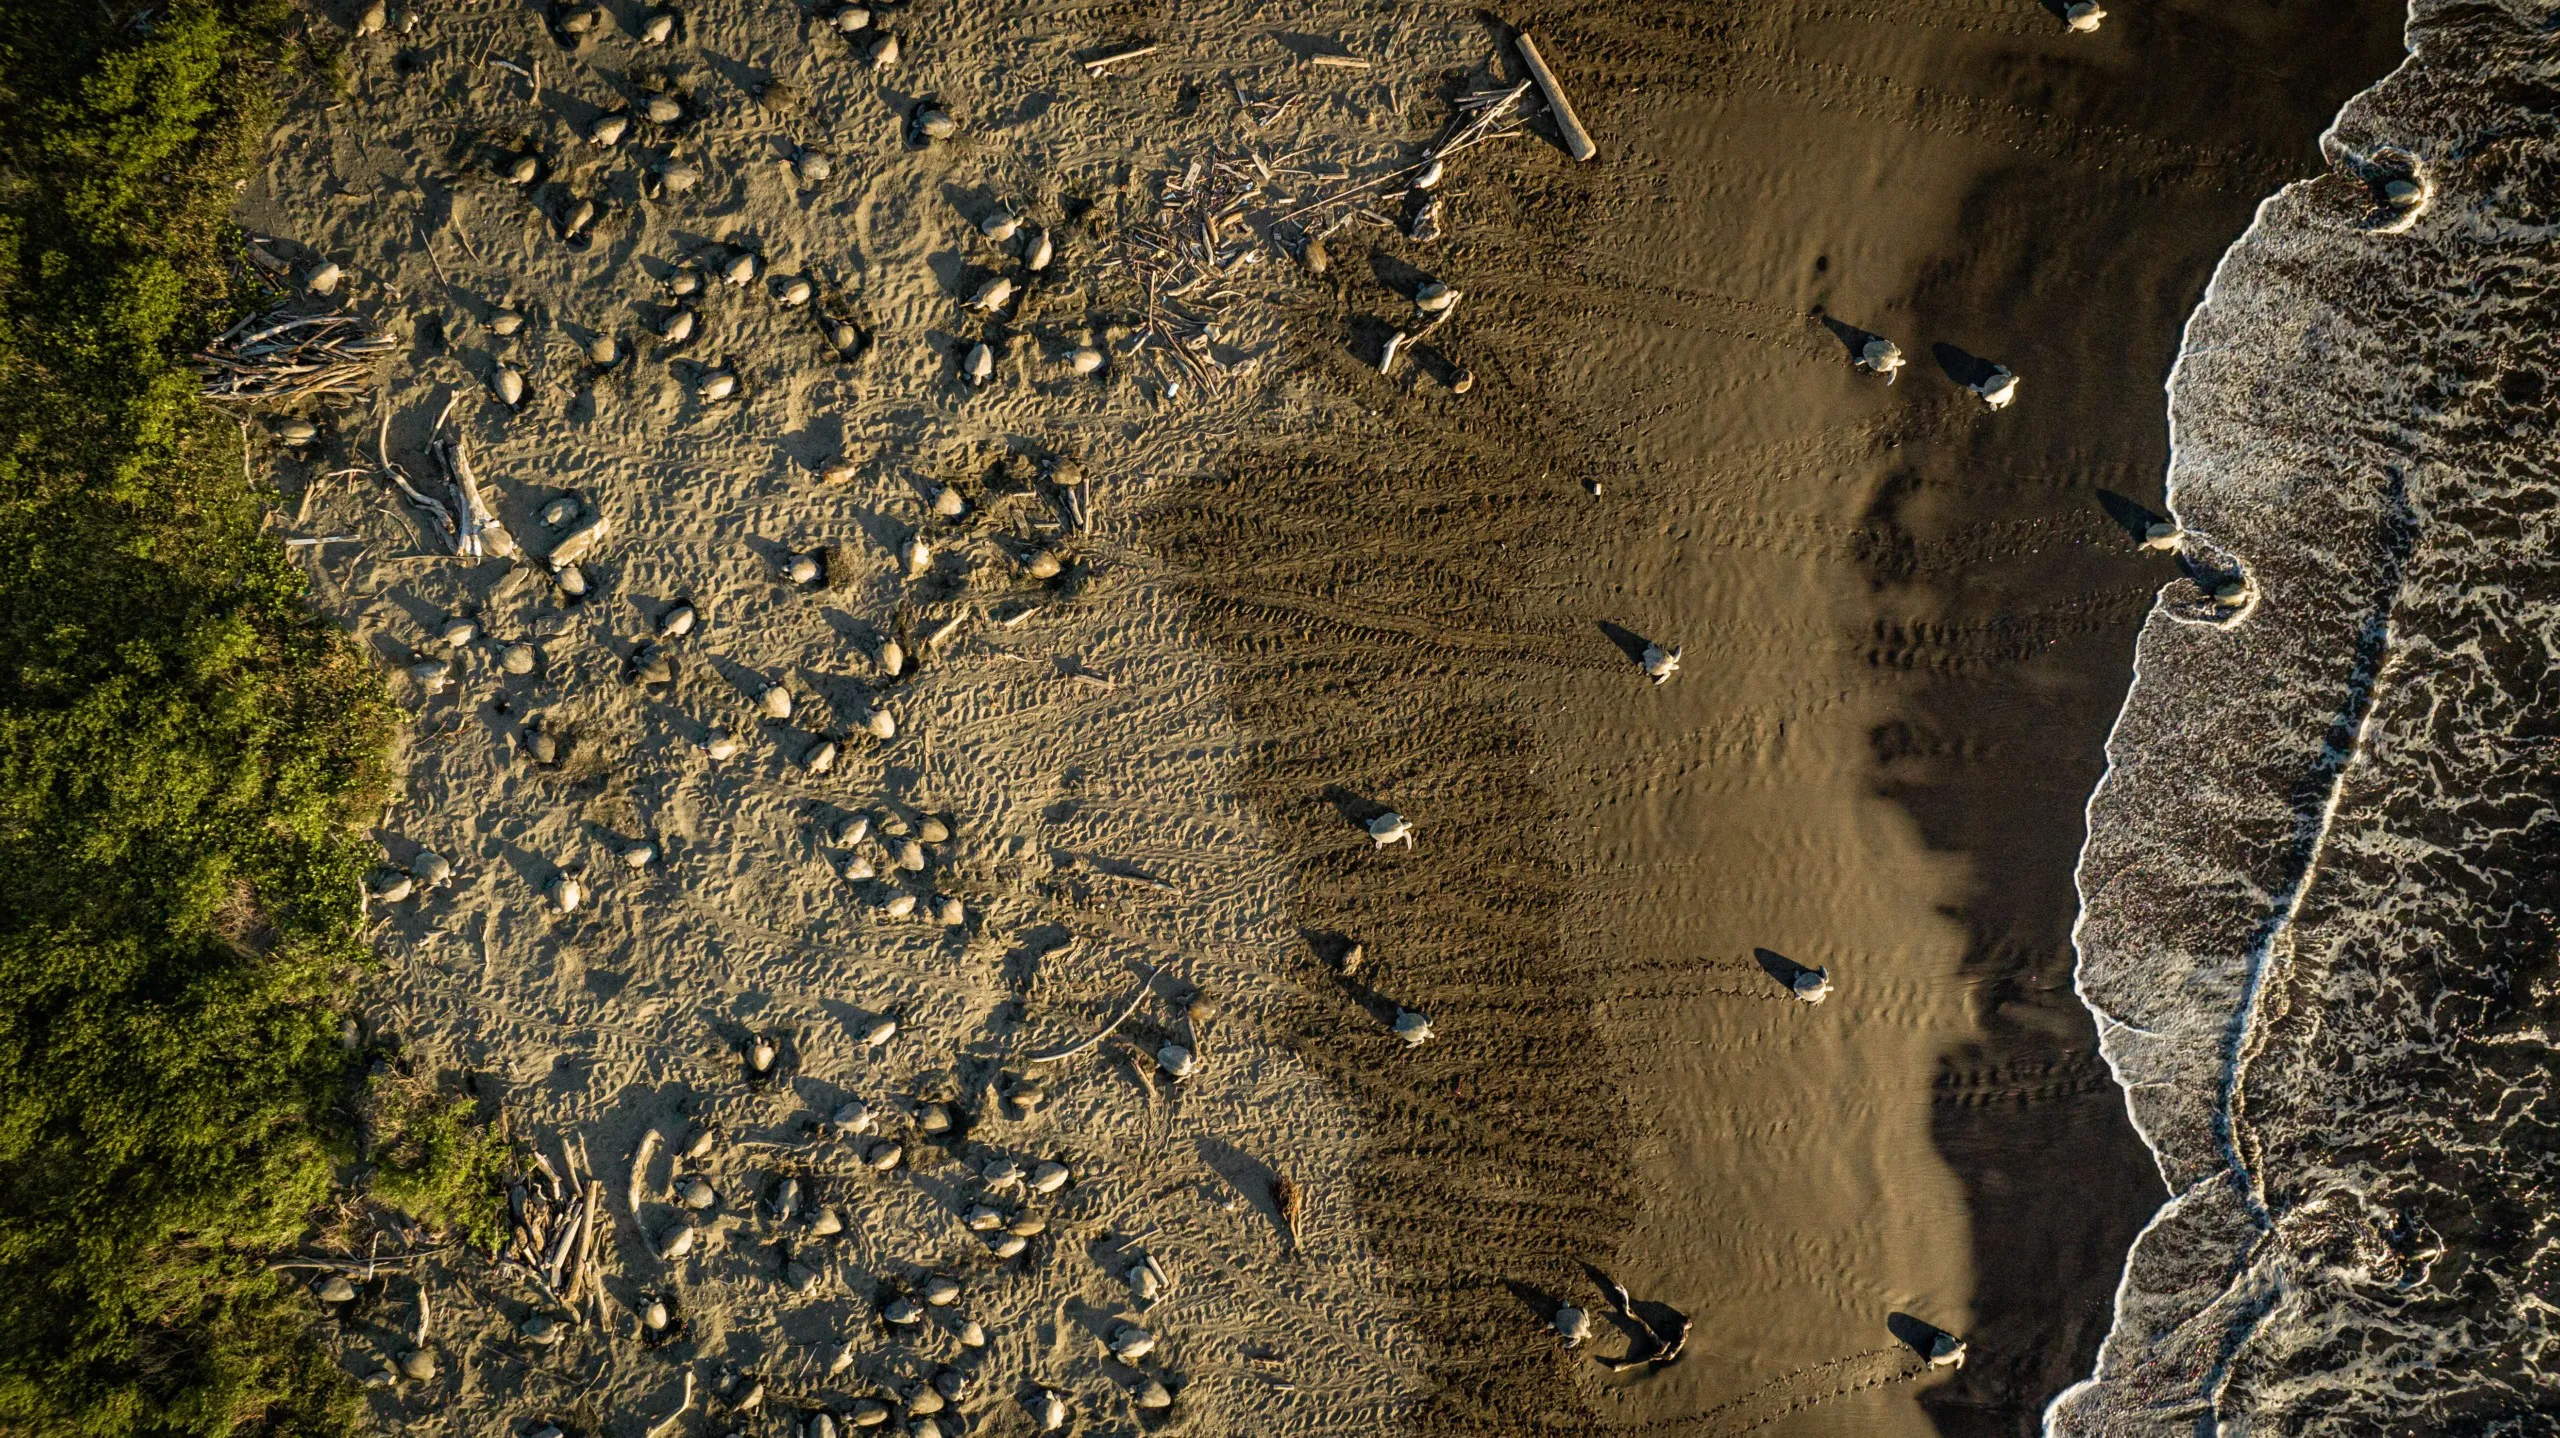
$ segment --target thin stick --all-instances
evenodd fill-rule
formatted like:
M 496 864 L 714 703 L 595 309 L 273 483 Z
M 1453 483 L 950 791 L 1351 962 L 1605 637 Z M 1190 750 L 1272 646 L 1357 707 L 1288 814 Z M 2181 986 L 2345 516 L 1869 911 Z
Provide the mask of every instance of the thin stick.
M 1098 75 L 1105 67 L 1154 53 L 1161 47 L 1156 44 L 1149 44 L 1097 58 L 1083 63 L 1083 67 L 1089 75 Z
M 284 547 L 316 547 L 339 543 L 362 543 L 362 536 L 347 534 L 311 537 L 294 537 L 284 538 L 281 542 Z
M 1162 972 L 1163 964 L 1158 964 L 1149 971 L 1126 1006 L 1101 1030 L 1089 1038 L 1067 1048 L 1044 1054 L 1036 1054 L 1029 1057 L 1028 1062 L 1039 1063 L 1054 1062 L 1096 1048 L 1132 1015 L 1150 990 L 1154 978 Z
M 635 1224 L 641 1221 L 640 1206 L 645 1171 L 660 1140 L 658 1129 L 654 1126 L 645 1130 L 633 1157 L 626 1190 L 626 1205 Z
M 647 1430 L 646 1438 L 657 1438 L 675 1425 L 693 1406 L 696 1379 L 693 1371 L 689 1367 L 684 1376 L 684 1393 L 682 1402 L 676 1410 Z
M 1365 70 L 1371 67 L 1371 62 L 1367 59 L 1347 54 L 1320 53 L 1309 56 L 1308 64 L 1318 67 Z
M 1547 101 L 1562 134 L 1567 151 L 1578 161 L 1588 161 L 1597 154 L 1596 144 L 1579 120 L 1557 77 L 1547 65 L 1530 35 L 1524 31 L 1516 35 L 1516 45 Z

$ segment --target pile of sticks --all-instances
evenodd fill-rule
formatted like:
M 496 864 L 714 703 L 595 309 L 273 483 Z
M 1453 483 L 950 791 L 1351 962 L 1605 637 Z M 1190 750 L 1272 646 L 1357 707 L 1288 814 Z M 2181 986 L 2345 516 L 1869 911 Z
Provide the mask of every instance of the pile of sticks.
M 1180 394 L 1185 377 L 1213 388 L 1222 371 L 1207 355 L 1215 334 L 1214 306 L 1240 296 L 1222 283 L 1234 268 L 1259 261 L 1264 253 L 1261 237 L 1248 217 L 1276 172 L 1262 155 L 1214 146 L 1207 155 L 1193 157 L 1182 172 L 1164 178 L 1154 215 L 1123 230 L 1113 264 L 1128 270 L 1142 291 L 1142 311 L 1130 352 L 1147 358 L 1169 396 Z
M 376 357 L 395 348 L 395 341 L 355 315 L 342 312 L 287 317 L 280 311 L 243 320 L 197 356 L 204 382 L 200 392 L 206 399 L 256 404 L 299 401 L 316 397 L 356 393 L 371 387 Z
M 507 1185 L 512 1235 L 499 1256 L 498 1268 L 518 1270 L 554 1301 L 578 1317 L 590 1302 L 599 1325 L 604 1322 L 604 1299 L 598 1250 L 601 1226 L 609 1222 L 600 1181 L 582 1171 L 564 1147 L 563 1162 L 569 1168 L 566 1180 L 538 1150 L 532 1155 L 533 1171 L 519 1175 Z
M 1513 86 L 1461 95 L 1451 122 L 1417 160 L 1303 199 L 1300 183 L 1316 178 L 1311 171 L 1291 167 L 1298 151 L 1273 158 L 1254 148 L 1213 146 L 1161 182 L 1154 214 L 1123 229 L 1104 268 L 1126 270 L 1141 293 L 1139 316 L 1129 353 L 1146 358 L 1168 397 L 1180 396 L 1187 380 L 1212 389 L 1225 373 L 1209 352 L 1216 337 L 1216 307 L 1242 296 L 1227 283 L 1241 267 L 1257 263 L 1283 242 L 1302 250 L 1310 242 L 1363 215 L 1391 228 L 1396 222 L 1368 208 L 1384 192 L 1410 183 L 1426 169 L 1472 147 L 1525 132 L 1520 103 L 1534 83 L 1526 79 Z

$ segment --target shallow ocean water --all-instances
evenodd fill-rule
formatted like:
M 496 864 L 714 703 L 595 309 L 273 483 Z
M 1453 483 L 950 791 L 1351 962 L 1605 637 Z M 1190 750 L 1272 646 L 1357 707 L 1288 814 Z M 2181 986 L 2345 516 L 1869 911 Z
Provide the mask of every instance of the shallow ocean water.
M 2189 537 L 2192 578 L 2170 584 L 2147 622 L 2081 863 L 2080 988 L 2173 1197 L 2133 1248 L 2096 1375 L 2054 1403 L 2051 1429 L 2062 1434 L 2560 1433 L 2560 1384 L 2551 1361 L 2560 1111 L 2552 1086 L 2560 868 L 2560 467 L 2552 451 L 2560 198 L 2560 10 L 2549 4 L 2416 0 L 2405 66 L 2347 105 L 2323 143 L 2332 173 L 2274 195 L 2219 268 L 2171 379 L 2171 509 Z M 2413 216 L 2384 198 L 2391 180 L 2414 180 L 2426 197 Z M 2236 568 L 2247 577 L 2241 604 L 2216 604 L 2205 591 Z

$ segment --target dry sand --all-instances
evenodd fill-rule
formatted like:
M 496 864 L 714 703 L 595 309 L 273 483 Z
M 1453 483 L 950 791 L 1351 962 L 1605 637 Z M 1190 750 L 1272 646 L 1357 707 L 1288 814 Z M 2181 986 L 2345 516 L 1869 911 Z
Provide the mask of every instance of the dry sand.
M 1531 14 L 1603 149 L 1576 167 L 1539 132 L 1453 159 L 1439 243 L 1353 222 L 1320 281 L 1276 258 L 1237 271 L 1214 352 L 1228 377 L 1169 401 L 1125 353 L 1087 380 L 1062 360 L 1133 301 L 1113 237 L 1213 141 L 1360 178 L 1408 163 L 1461 93 L 1514 79 L 1502 32 L 1454 6 L 1222 3 L 1170 11 L 945 4 L 881 11 L 905 55 L 875 74 L 827 24 L 780 5 L 695 4 L 665 51 L 640 47 L 629 6 L 573 53 L 517 5 L 434 5 L 412 34 L 356 44 L 348 103 L 289 123 L 243 205 L 246 224 L 350 267 L 355 301 L 413 338 L 391 373 L 392 448 L 415 473 L 446 395 L 514 530 L 542 551 L 541 506 L 573 492 L 614 522 L 578 605 L 529 568 L 448 561 L 375 480 L 322 478 L 369 458 L 371 414 L 342 416 L 324 453 L 277 467 L 298 532 L 367 535 L 314 560 L 322 602 L 402 666 L 458 611 L 489 631 L 418 711 L 386 854 L 448 853 L 459 882 L 386 916 L 374 1021 L 428 1071 L 466 1074 L 548 1153 L 581 1139 L 618 1200 L 640 1133 L 717 1125 L 715 1238 L 672 1267 L 643 1243 L 675 1218 L 662 1151 L 611 1254 L 611 1327 L 541 1353 L 508 1337 L 532 1290 L 467 1263 L 437 1272 L 442 1378 L 376 1396 L 382 1423 L 423 1432 L 641 1431 L 674 1407 L 683 1369 L 765 1375 L 765 1417 L 688 1417 L 686 1431 L 749 1429 L 964 1364 L 969 1431 L 1023 1431 L 1026 1383 L 1064 1388 L 1091 1432 L 1130 1428 L 1135 1372 L 1101 1358 L 1131 1234 L 1178 1280 L 1144 1317 L 1189 1432 L 1489 1432 L 1616 1427 L 1818 1433 L 2017 1432 L 2093 1352 L 2122 1249 L 2158 1194 L 2066 984 L 2077 821 L 2152 583 L 2095 491 L 2153 501 L 2164 452 L 2157 385 L 2211 260 L 2397 41 L 2388 5 L 2242 21 L 2225 6 L 2136 7 L 2080 38 L 2033 2 L 1914 8 L 1576 6 Z M 962 929 L 881 917 L 887 886 L 842 880 L 841 817 L 933 812 L 957 830 L 915 890 L 963 900 Z M 1539 1327 L 1560 1299 L 1603 1310 L 1587 1261 L 1697 1321 L 1683 1363 L 1612 1377 L 1623 1331 L 1569 1353 Z M 805 1129 L 843 1099 L 956 1101 L 976 1123 L 877 1176 Z M 1074 1166 L 1028 1254 L 1002 1263 L 956 1220 L 994 1155 Z M 662 353 L 669 264 L 743 245 L 820 292 L 808 311 L 713 280 L 695 339 Z M 957 302 L 1012 261 L 971 227 L 998 204 L 1059 229 L 1059 269 L 996 323 Z M 855 1219 L 796 1294 L 757 1198 L 789 1171 Z M 1021 1118 L 992 1097 L 1030 1051 L 1091 1031 L 1160 962 L 1158 994 L 1102 1056 L 1049 1066 L 1050 1103 Z M 959 1275 L 987 1352 L 887 1334 L 875 1303 L 933 1271 Z M 600 150 L 576 138 L 644 64 L 667 68 L 698 118 Z M 1430 352 L 1383 379 L 1372 367 L 1425 273 L 1468 293 Z M 1191 984 L 1217 999 L 1201 1074 L 1178 1086 L 1152 1072 Z M 351 1368 L 397 1352 L 412 1293 L 390 1282 L 344 1326 Z M 678 596 L 702 611 L 665 687 L 629 683 L 633 649 Z M 1912 361 L 1896 387 L 1854 372 L 1825 315 L 1892 335 Z M 1964 1373 L 1922 1377 L 1892 1314 L 1973 1338 Z M 2019 405 L 1994 417 L 1952 382 L 1978 354 L 2023 375 Z M 1757 950 L 1830 968 L 1840 991 L 1819 1009 L 1786 999 Z M 491 148 L 531 139 L 555 166 L 530 195 L 490 175 Z M 650 200 L 638 181 L 673 142 L 707 174 L 696 192 Z M 1090 530 L 1073 532 L 1043 471 L 1067 455 L 1091 478 Z M 683 1341 L 643 1348 L 628 1314 L 656 1292 L 680 1296 Z M 1687 647 L 1679 679 L 1650 687 L 1624 652 L 1647 637 Z M 739 1048 L 758 1032 L 784 1039 L 783 1082 L 747 1084 Z M 1355 824 L 1385 806 L 1416 821 L 1417 848 L 1378 851 Z M 858 317 L 871 345 L 849 364 L 820 343 L 815 311 Z M 1308 1191 L 1300 1252 L 1276 1232 L 1272 1174 Z M 1029 538 L 1064 540 L 1069 572 L 1033 582 L 1012 557 Z M 963 121 L 951 142 L 918 148 L 906 119 L 927 98 Z M 1102 80 L 1074 62 L 1138 38 L 1164 48 Z M 541 887 L 566 870 L 594 889 L 577 915 L 545 912 Z M 557 222 L 577 197 L 603 204 L 591 247 L 564 244 Z M 1385 1030 L 1399 1005 L 1429 1013 L 1439 1038 L 1409 1051 Z M 513 415 L 481 388 L 502 359 L 533 381 Z M 725 359 L 744 398 L 704 406 L 691 384 Z M 944 557 L 911 583 L 893 555 L 919 529 Z M 983 392 L 956 371 L 981 333 L 1002 352 Z M 800 699 L 787 725 L 757 719 L 756 693 L 780 680 Z M 781 161 L 824 146 L 837 173 L 805 187 Z M 784 581 L 790 554 L 824 548 L 824 589 Z M 894 632 L 923 662 L 892 682 L 875 657 Z M 502 674 L 497 642 L 539 646 L 536 674 Z M 598 332 L 634 353 L 600 372 L 579 357 Z M 753 97 L 778 76 L 807 108 L 775 116 Z M 713 725 L 749 740 L 723 764 L 696 748 Z M 536 727 L 570 738 L 556 766 L 527 755 Z M 972 499 L 958 524 L 930 516 L 936 486 Z M 899 719 L 886 745 L 854 727 L 879 703 Z M 531 320 L 511 341 L 487 328 L 510 298 Z M 1348 979 L 1325 963 L 1352 938 L 1370 962 Z M 903 1027 L 878 1053 L 857 1039 L 883 1013 Z M 1238 94 L 1297 102 L 1264 127 Z M 1338 45 L 1372 69 L 1304 64 Z

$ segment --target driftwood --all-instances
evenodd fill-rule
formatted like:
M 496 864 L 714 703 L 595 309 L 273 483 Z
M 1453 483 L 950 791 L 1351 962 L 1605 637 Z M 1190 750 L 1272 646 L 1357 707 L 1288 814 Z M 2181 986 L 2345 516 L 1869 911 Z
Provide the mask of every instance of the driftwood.
M 407 1251 L 391 1255 L 378 1255 L 362 1259 L 346 1259 L 315 1257 L 302 1257 L 271 1261 L 265 1267 L 270 1271 L 305 1269 L 362 1274 L 370 1278 L 378 1268 L 402 1265 L 451 1249 L 455 1244 L 447 1243 L 430 1248 Z
M 1371 61 L 1349 54 L 1317 53 L 1309 56 L 1308 63 L 1315 67 L 1365 70 L 1371 68 Z
M 195 357 L 204 379 L 200 392 L 206 399 L 255 403 L 283 402 L 358 392 L 368 387 L 378 356 L 396 348 L 395 342 L 352 313 L 330 313 L 279 318 L 273 313 L 241 321 Z
M 626 1205 L 634 1223 L 641 1222 L 640 1205 L 646 1170 L 660 1141 L 660 1135 L 656 1127 L 645 1130 L 632 1159 L 626 1191 Z
M 1065 1059 L 1098 1047 L 1134 1013 L 1149 991 L 1155 978 L 1161 973 L 1163 965 L 1159 964 L 1150 969 L 1127 1004 L 1108 1024 L 1089 1038 L 1064 1049 L 1029 1056 L 1028 1062 L 1045 1063 Z
M 439 535 L 450 545 L 457 543 L 458 533 L 455 519 L 442 503 L 416 490 L 400 467 L 391 460 L 388 450 L 389 409 L 387 403 L 378 402 L 381 418 L 378 436 L 378 455 L 382 475 L 399 489 L 411 503 L 432 517 Z
M 1300 1245 L 1300 1224 L 1303 1214 L 1304 1200 L 1303 1193 L 1295 1183 L 1287 1177 L 1275 1174 L 1269 1187 L 1277 1216 L 1292 1250 L 1297 1250 Z
M 1546 100 L 1562 135 L 1568 153 L 1578 161 L 1588 161 L 1597 154 L 1596 144 L 1579 120 L 1557 77 L 1544 60 L 1531 36 L 1523 30 L 1516 37 L 1516 45 Z
M 519 551 L 513 536 L 490 508 L 478 485 L 459 430 L 448 439 L 440 439 L 431 445 L 454 491 L 459 522 L 455 552 L 468 558 L 515 558 Z M 459 395 L 452 396 L 437 421 L 436 430 L 440 434 Z
M 684 1393 L 679 1407 L 647 1430 L 646 1438 L 656 1438 L 673 1428 L 684 1415 L 692 1409 L 695 1396 L 696 1378 L 694 1373 L 689 1367 L 684 1374 Z
M 1161 47 L 1155 44 L 1147 44 L 1083 62 L 1083 67 L 1089 75 L 1097 75 L 1106 67 L 1154 53 Z

